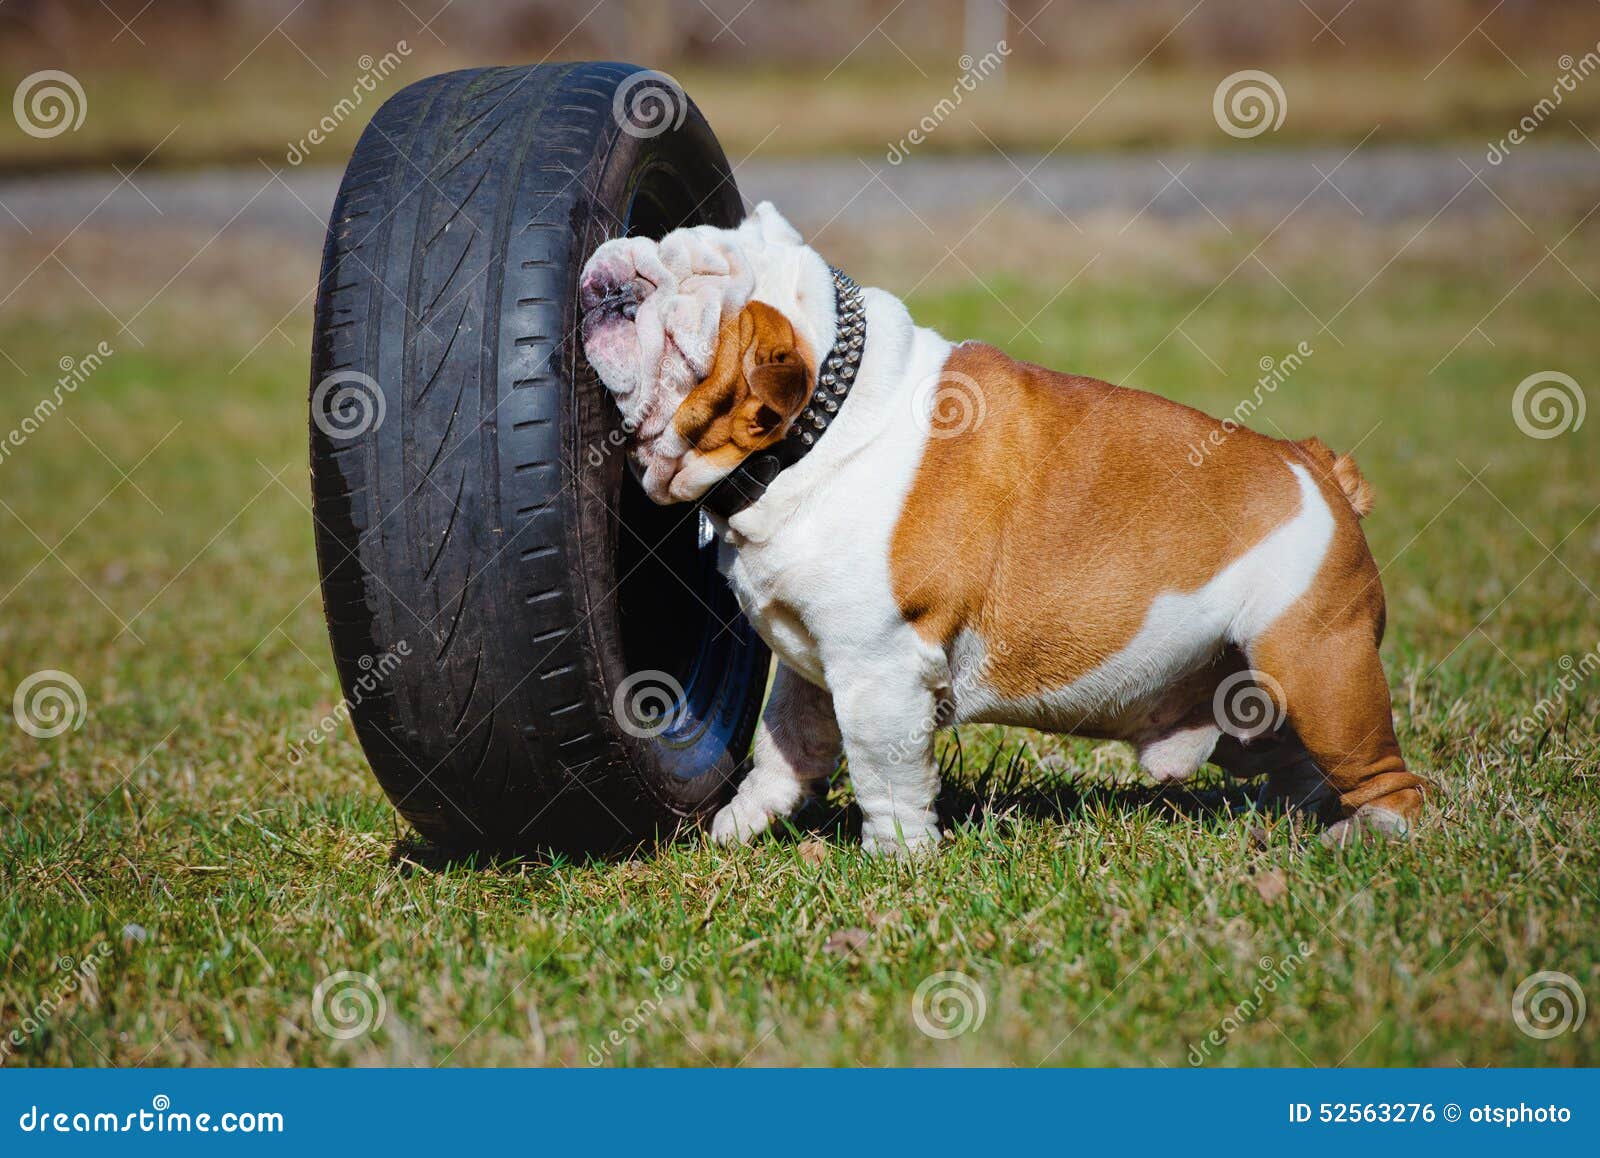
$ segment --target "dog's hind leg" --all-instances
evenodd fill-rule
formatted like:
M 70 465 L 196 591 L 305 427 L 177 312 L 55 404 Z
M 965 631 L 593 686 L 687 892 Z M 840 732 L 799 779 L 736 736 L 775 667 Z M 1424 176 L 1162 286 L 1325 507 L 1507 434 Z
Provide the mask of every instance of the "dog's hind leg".
M 1426 781 L 1409 770 L 1394 735 L 1389 691 L 1378 654 L 1382 601 L 1357 601 L 1353 607 L 1331 608 L 1304 600 L 1278 620 L 1248 649 L 1252 668 L 1268 677 L 1260 680 L 1287 713 L 1289 723 L 1319 767 L 1335 800 L 1329 809 L 1336 819 L 1325 837 L 1332 843 L 1344 843 L 1370 831 L 1392 836 L 1409 833 L 1420 813 Z
M 748 840 L 767 829 L 776 817 L 789 817 L 809 795 L 824 788 L 841 755 L 841 740 L 830 694 L 805 680 L 786 665 L 779 662 L 769 699 L 757 730 L 752 767 L 731 801 L 716 814 L 711 824 L 711 839 L 721 844 Z

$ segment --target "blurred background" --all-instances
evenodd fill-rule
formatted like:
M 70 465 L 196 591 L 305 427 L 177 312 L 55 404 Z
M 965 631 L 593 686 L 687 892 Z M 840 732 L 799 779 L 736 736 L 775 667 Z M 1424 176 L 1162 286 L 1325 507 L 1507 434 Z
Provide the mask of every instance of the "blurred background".
M 0 193 L 0 707 L 37 675 L 64 689 L 64 724 L 29 733 L 0 711 L 0 1028 L 11 1029 L 57 958 L 102 939 L 121 954 L 102 995 L 28 1047 L 49 1062 L 326 1061 L 335 1045 L 296 1026 L 315 977 L 344 966 L 382 976 L 396 1014 L 384 1040 L 351 1043 L 345 1059 L 392 1061 L 580 1060 L 629 991 L 628 970 L 554 945 L 677 946 L 684 912 L 711 911 L 730 860 L 708 852 L 568 875 L 421 875 L 338 707 L 313 558 L 306 461 L 309 325 L 324 231 L 343 165 L 372 111 L 410 81 L 451 67 L 617 57 L 672 74 L 709 118 L 749 199 L 771 197 L 831 261 L 906 298 L 919 321 L 1046 364 L 1162 393 L 1273 434 L 1354 450 L 1379 498 L 1365 526 L 1389 594 L 1388 665 L 1403 748 L 1447 789 L 1448 815 L 1476 819 L 1432 835 L 1399 916 L 1361 894 L 1388 866 L 1313 878 L 1285 862 L 1305 910 L 1351 916 L 1314 978 L 1229 1044 L 1228 1064 L 1593 1062 L 1594 1036 L 1536 1043 L 1505 1020 L 1506 983 L 1545 964 L 1599 979 L 1592 899 L 1600 616 L 1599 422 L 1584 415 L 1600 371 L 1600 5 L 1586 0 L 39 0 L 0 0 Z M 1054 911 L 1029 881 L 1081 881 L 1085 907 L 1048 934 L 1077 949 L 1036 953 L 976 909 L 957 937 L 927 942 L 960 888 L 933 891 L 902 932 L 898 886 L 869 919 L 848 900 L 750 901 L 749 928 L 721 947 L 753 972 L 748 994 L 684 1013 L 684 1030 L 650 1026 L 616 1060 L 916 1062 L 935 1047 L 903 1022 L 904 985 L 863 993 L 820 969 L 794 991 L 783 981 L 835 925 L 871 927 L 911 969 L 970 968 L 1008 994 L 999 1033 L 971 1042 L 967 1062 L 1183 1063 L 1183 1042 L 1233 1005 L 1259 952 L 1233 916 L 1247 910 L 1264 930 L 1302 910 L 1255 899 L 1252 836 L 1228 830 L 1197 859 L 1192 818 L 1113 800 L 1092 817 L 1039 804 L 1043 794 L 1139 776 L 1124 747 L 973 729 L 957 793 L 1008 819 L 1018 911 Z M 1172 938 L 1164 881 L 1190 881 L 1233 899 L 1204 907 Z M 1053 866 L 1062 849 L 1112 848 L 1129 848 L 1127 871 Z M 1192 945 L 1245 978 L 1220 984 L 1189 952 Z M 971 774 L 998 751 L 1009 781 Z M 777 1033 L 763 1019 L 769 984 L 784 1015 Z M 674 897 L 656 915 L 625 898 Z
M 10 0 L 0 7 L 0 65 L 13 80 L 46 64 L 95 79 L 95 115 L 67 140 L 7 139 L 0 164 L 11 171 L 119 159 L 135 162 L 160 143 L 154 165 L 275 159 L 350 89 L 365 65 L 405 42 L 408 53 L 377 96 L 417 77 L 456 67 L 579 58 L 622 59 L 669 71 L 691 91 L 733 156 L 882 151 L 953 87 L 963 54 L 978 60 L 1004 40 L 1004 72 L 967 96 L 962 114 L 928 141 L 928 151 L 1044 150 L 1072 126 L 1075 148 L 1219 143 L 1209 112 L 1215 79 L 1237 68 L 1267 69 L 1302 97 L 1280 131 L 1279 142 L 1357 140 L 1381 120 L 1388 141 L 1498 137 L 1549 89 L 1562 54 L 1580 57 L 1595 46 L 1593 5 L 1575 0 L 1150 0 L 479 0 Z M 1600 97 L 1579 92 L 1561 114 L 1591 129 Z M 351 147 L 347 139 L 318 152 L 317 163 L 336 164 Z M 352 137 L 371 108 L 351 118 L 341 136 Z M 1140 83 L 1110 91 L 1136 65 Z

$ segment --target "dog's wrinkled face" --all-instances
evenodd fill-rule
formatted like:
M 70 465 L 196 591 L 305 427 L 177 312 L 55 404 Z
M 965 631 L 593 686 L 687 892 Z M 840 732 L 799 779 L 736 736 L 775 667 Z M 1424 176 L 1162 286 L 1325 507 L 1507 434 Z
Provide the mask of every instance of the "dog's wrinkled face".
M 806 402 L 815 378 L 815 360 L 802 348 L 792 325 L 777 309 L 763 302 L 753 301 L 721 326 L 713 367 L 678 408 L 650 458 L 643 481 L 647 493 L 659 503 L 658 491 L 664 492 L 667 501 L 693 500 L 706 492 L 750 455 L 777 443 Z
M 833 342 L 832 288 L 826 264 L 769 205 L 762 203 L 738 229 L 694 227 L 673 231 L 660 241 L 627 237 L 603 243 L 585 266 L 580 282 L 584 351 L 622 411 L 630 455 L 649 497 L 660 504 L 697 499 L 750 455 L 780 440 L 806 400 L 816 379 L 818 351 Z

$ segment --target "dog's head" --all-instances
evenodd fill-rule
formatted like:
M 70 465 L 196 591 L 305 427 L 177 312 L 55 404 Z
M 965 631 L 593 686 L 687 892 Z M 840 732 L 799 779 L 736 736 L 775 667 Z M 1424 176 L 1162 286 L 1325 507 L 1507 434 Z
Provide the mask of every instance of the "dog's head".
M 738 228 L 690 227 L 671 232 L 659 242 L 644 238 L 615 239 L 598 247 L 581 274 L 582 334 L 586 355 L 620 408 L 629 437 L 628 451 L 649 497 L 659 503 L 696 500 L 749 456 L 781 440 L 815 387 L 818 363 L 835 338 L 834 293 L 828 266 L 770 204 L 763 202 Z

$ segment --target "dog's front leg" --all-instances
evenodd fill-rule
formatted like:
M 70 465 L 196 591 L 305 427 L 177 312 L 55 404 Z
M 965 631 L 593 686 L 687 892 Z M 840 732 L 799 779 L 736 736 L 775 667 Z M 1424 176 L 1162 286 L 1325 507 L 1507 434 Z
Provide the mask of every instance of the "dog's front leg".
M 830 694 L 803 679 L 785 664 L 779 662 L 771 693 L 756 734 L 752 767 L 731 801 L 712 819 L 711 836 L 719 844 L 746 841 L 767 829 L 775 817 L 788 817 L 812 793 L 824 788 L 840 757 L 841 740 Z
M 834 690 L 835 708 L 842 734 L 852 788 L 863 815 L 862 843 L 868 853 L 897 855 L 928 850 L 938 844 L 939 832 L 934 803 L 940 786 L 934 759 L 934 736 L 942 716 L 936 694 L 906 669 L 864 671 L 837 683 Z

